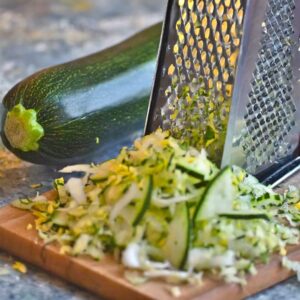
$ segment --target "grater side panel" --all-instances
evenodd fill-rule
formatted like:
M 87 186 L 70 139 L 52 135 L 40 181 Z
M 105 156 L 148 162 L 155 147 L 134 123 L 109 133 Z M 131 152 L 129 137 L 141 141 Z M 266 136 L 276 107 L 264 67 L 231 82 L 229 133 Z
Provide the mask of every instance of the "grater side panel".
M 293 43 L 292 52 L 292 64 L 293 84 L 293 88 L 292 97 L 294 101 L 296 111 L 295 114 L 295 125 L 291 132 L 289 140 L 292 145 L 290 153 L 292 157 L 300 157 L 300 0 L 295 0 L 295 6 L 294 15 L 295 17 L 293 21 L 294 34 L 292 37 L 292 45 Z
M 298 134 L 298 149 L 295 154 L 296 155 L 300 156 L 300 0 L 298 0 L 294 2 L 296 7 L 295 10 L 295 19 L 293 23 L 294 25 L 295 32 L 293 38 L 293 40 L 295 43 L 293 51 L 293 68 L 294 80 L 293 84 L 294 88 L 294 99 L 296 104 L 297 114 L 297 124 L 295 136 L 296 135 Z
M 248 95 L 251 90 L 250 84 L 253 74 L 257 58 L 257 54 L 260 48 L 260 44 L 262 35 L 262 29 L 261 25 L 264 21 L 268 0 L 261 0 L 257 1 L 249 1 L 247 5 L 247 12 L 245 18 L 243 31 L 244 33 L 240 51 L 239 64 L 237 70 L 236 80 L 227 131 L 226 141 L 224 146 L 224 150 L 222 160 L 222 167 L 233 164 L 240 166 L 245 166 L 245 155 L 239 144 L 239 138 L 242 131 L 246 126 L 244 118 L 244 114 L 246 113 L 246 106 L 248 102 Z
M 254 174 L 260 174 L 284 163 L 294 155 L 299 143 L 299 53 L 298 49 L 299 43 L 299 0 L 275 0 L 263 1 L 249 1 L 244 29 L 245 33 L 242 48 L 232 107 L 222 165 L 231 164 L 238 164 Z M 255 12 L 255 16 L 251 16 L 251 12 Z M 261 4 L 265 6 L 260 8 Z

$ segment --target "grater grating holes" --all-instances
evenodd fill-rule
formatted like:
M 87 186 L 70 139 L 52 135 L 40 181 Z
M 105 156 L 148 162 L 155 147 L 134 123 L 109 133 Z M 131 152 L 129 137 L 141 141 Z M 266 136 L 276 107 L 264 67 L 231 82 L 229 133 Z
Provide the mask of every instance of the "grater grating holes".
M 252 89 L 249 95 L 249 102 L 247 105 L 247 112 L 244 117 L 247 128 L 242 137 L 242 148 L 247 158 L 248 171 L 255 172 L 260 166 L 269 162 L 274 162 L 281 157 L 285 155 L 290 151 L 290 147 L 285 138 L 295 125 L 295 117 L 296 107 L 292 96 L 293 88 L 293 74 L 291 62 L 292 58 L 292 47 L 291 38 L 294 32 L 292 23 L 294 16 L 295 2 L 292 0 L 270 0 L 268 4 L 268 9 L 266 15 L 266 19 L 263 25 L 263 36 L 256 66 L 251 85 Z M 257 102 L 260 104 L 261 114 L 256 114 Z M 264 138 L 257 144 L 256 137 L 264 134 Z
M 170 130 L 172 135 L 189 143 L 198 148 L 206 147 L 211 157 L 217 161 L 221 158 L 225 139 L 233 89 L 237 61 L 242 35 L 242 28 L 245 9 L 245 1 L 235 0 L 179 0 L 180 16 L 176 22 L 177 38 L 174 44 L 169 45 L 167 55 L 172 58 L 172 62 L 166 67 L 165 80 L 169 80 L 169 86 L 165 91 L 165 105 L 161 108 L 162 121 L 161 128 Z

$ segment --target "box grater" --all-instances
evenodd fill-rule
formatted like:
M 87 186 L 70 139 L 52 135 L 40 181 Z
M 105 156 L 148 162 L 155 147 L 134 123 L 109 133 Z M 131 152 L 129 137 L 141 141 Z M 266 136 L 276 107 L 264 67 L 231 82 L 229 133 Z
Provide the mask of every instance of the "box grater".
M 300 103 L 300 0 L 169 0 L 162 36 L 157 71 L 149 109 L 145 132 L 149 133 L 160 127 L 165 130 L 170 130 L 172 135 L 198 148 L 206 148 L 210 157 L 221 166 L 237 164 L 267 183 L 278 183 L 279 179 L 299 169 Z

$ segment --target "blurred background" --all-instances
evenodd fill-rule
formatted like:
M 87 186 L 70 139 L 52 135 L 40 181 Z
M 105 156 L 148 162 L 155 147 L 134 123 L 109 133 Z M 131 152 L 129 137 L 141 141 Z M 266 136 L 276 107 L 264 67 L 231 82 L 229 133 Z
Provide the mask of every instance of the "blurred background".
M 41 68 L 62 62 L 94 52 L 125 39 L 134 33 L 150 25 L 162 20 L 165 8 L 165 0 L 54 0 L 50 1 L 44 0 L 0 0 L 0 98 L 17 81 Z

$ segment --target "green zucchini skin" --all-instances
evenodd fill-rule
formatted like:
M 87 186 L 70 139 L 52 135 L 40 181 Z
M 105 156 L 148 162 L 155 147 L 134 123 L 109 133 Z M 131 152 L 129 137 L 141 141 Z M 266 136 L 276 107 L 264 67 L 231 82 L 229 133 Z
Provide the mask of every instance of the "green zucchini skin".
M 87 162 L 106 153 L 115 143 L 143 129 L 154 75 L 162 24 L 159 23 L 141 32 L 119 44 L 103 51 L 66 63 L 42 70 L 21 81 L 10 90 L 3 99 L 1 111 L 2 122 L 1 129 L 1 135 L 4 145 L 20 158 L 37 164 L 52 165 L 58 166 L 80 162 Z M 37 121 L 44 129 L 45 134 L 39 142 L 39 150 L 26 152 L 11 147 L 4 131 L 4 126 L 7 114 L 13 107 L 20 103 L 27 109 L 34 109 L 37 113 Z

